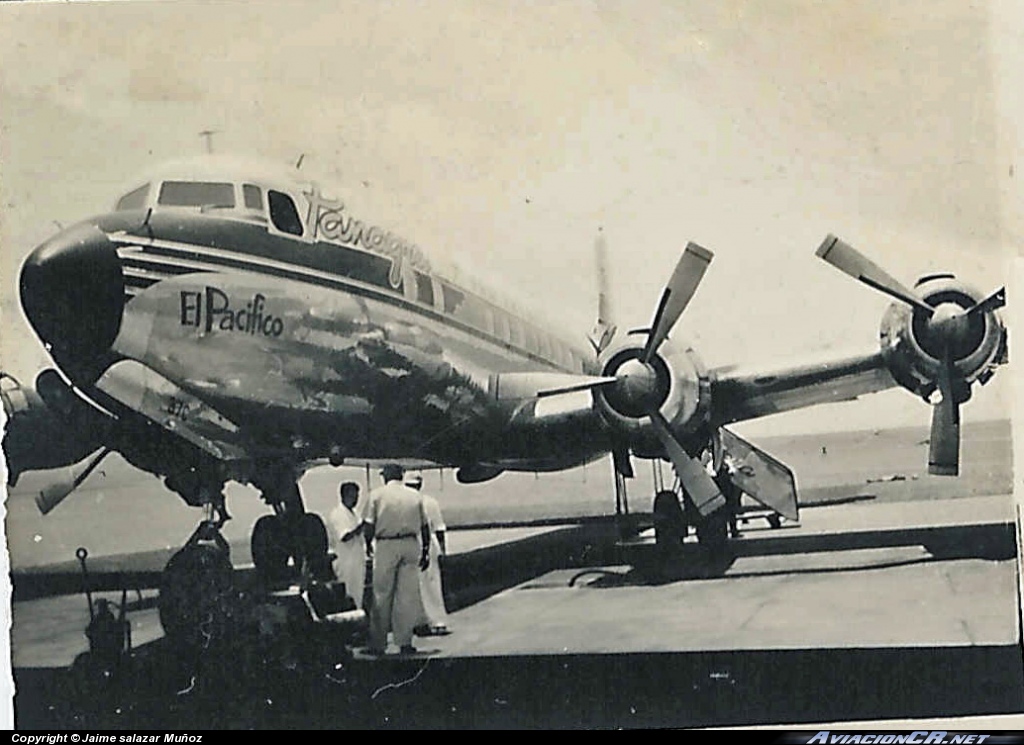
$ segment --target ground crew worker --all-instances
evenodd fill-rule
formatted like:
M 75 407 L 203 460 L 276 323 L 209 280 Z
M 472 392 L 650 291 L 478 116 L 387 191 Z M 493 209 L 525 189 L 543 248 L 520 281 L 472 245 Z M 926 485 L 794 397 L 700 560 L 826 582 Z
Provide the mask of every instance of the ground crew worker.
M 336 557 L 334 565 L 337 578 L 344 583 L 347 595 L 355 602 L 357 608 L 362 608 L 366 571 L 366 548 L 362 539 L 363 525 L 362 517 L 355 512 L 359 497 L 359 486 L 354 482 L 346 482 L 341 484 L 339 492 L 340 503 L 330 515 L 330 519 L 337 541 L 335 551 Z
M 423 609 L 422 622 L 415 628 L 415 633 L 420 636 L 443 636 L 451 633 L 447 625 L 447 614 L 443 595 L 441 557 L 446 554 L 446 528 L 438 502 L 434 497 L 426 493 L 422 494 L 425 511 L 430 529 L 430 549 L 429 556 L 430 564 L 427 570 L 420 574 L 420 591 Z M 423 477 L 420 472 L 411 472 L 405 476 L 405 485 L 417 491 L 422 491 Z
M 368 552 L 373 558 L 373 605 L 370 615 L 370 644 L 366 652 L 375 655 L 383 654 L 387 647 L 387 636 L 389 629 L 402 653 L 412 653 L 416 651 L 412 643 L 413 631 L 422 611 L 419 588 L 419 573 L 429 568 L 429 526 L 420 494 L 402 484 L 403 470 L 398 464 L 389 464 L 381 471 L 385 484 L 372 492 L 365 517 L 364 536 Z
M 108 674 L 113 673 L 120 662 L 125 650 L 127 635 L 126 622 L 118 620 L 111 610 L 109 601 L 105 599 L 98 599 L 95 604 L 95 613 L 85 632 L 90 646 L 90 656 L 97 669 Z

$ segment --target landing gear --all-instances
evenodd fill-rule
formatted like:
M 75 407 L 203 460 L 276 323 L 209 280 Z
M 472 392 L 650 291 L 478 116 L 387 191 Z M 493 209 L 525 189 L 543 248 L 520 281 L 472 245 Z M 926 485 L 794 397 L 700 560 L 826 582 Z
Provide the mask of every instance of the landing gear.
M 166 636 L 178 648 L 207 648 L 212 643 L 223 638 L 234 600 L 233 571 L 226 543 L 214 521 L 204 521 L 181 550 L 170 559 L 163 572 L 158 601 L 159 617 Z
M 701 516 L 685 491 L 677 485 L 675 490 L 663 489 L 655 495 L 652 510 L 656 544 L 660 553 L 667 557 L 672 554 L 678 554 L 684 541 L 689 534 L 691 526 L 695 528 L 698 543 L 710 556 L 720 556 L 727 548 L 730 535 L 730 524 L 734 518 L 730 503 L 706 516 Z
M 191 469 L 176 474 L 166 482 L 191 505 L 205 507 L 206 517 L 186 543 L 167 563 L 162 576 L 158 604 L 161 623 L 168 639 L 180 649 L 202 650 L 225 638 L 238 602 L 228 544 L 219 530 L 230 517 L 225 504 L 222 482 L 217 482 L 209 473 Z M 263 474 L 258 483 L 264 498 L 274 508 L 275 514 L 261 517 L 254 527 L 251 539 L 252 559 L 259 577 L 266 587 L 290 583 L 306 568 L 311 572 L 330 571 L 327 531 L 321 517 L 305 511 L 297 484 L 290 469 L 281 468 Z
M 251 539 L 251 555 L 257 574 L 267 585 L 277 585 L 288 582 L 296 578 L 304 566 L 311 568 L 324 566 L 329 544 L 327 531 L 323 521 L 318 515 L 305 512 L 297 484 L 282 473 L 261 482 L 262 497 L 274 508 L 275 514 L 262 516 L 255 525 Z
M 678 553 L 688 533 L 688 525 L 683 509 L 676 492 L 669 490 L 662 490 L 657 493 L 654 499 L 652 510 L 656 544 L 660 554 Z
M 264 515 L 257 520 L 251 536 L 251 556 L 257 572 L 270 584 L 276 584 L 288 578 L 290 551 L 286 525 L 277 515 Z
M 728 507 L 723 507 L 697 521 L 696 530 L 698 542 L 701 546 L 705 547 L 711 555 L 720 555 L 728 545 L 729 535 L 730 513 Z
M 303 564 L 313 564 L 326 555 L 328 550 L 328 537 L 326 528 L 321 518 L 313 513 L 304 513 L 289 518 L 279 514 L 262 516 L 255 524 L 251 539 L 251 553 L 254 566 L 262 579 L 272 585 L 289 581 Z

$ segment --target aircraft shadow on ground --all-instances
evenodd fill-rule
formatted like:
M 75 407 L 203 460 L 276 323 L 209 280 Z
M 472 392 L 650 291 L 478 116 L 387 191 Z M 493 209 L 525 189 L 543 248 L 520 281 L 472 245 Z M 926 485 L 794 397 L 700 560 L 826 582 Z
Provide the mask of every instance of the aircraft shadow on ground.
M 580 569 L 568 582 L 593 588 L 652 585 L 682 581 L 720 578 L 869 571 L 908 565 L 966 559 L 1001 561 L 1016 557 L 1015 529 L 1009 523 L 981 525 L 875 530 L 823 535 L 761 537 L 731 542 L 723 553 L 714 554 L 695 544 L 684 544 L 677 550 L 665 551 L 653 544 L 619 546 L 608 534 L 608 527 L 589 526 L 571 528 L 453 557 L 445 567 L 447 605 L 453 612 L 492 595 L 557 570 Z M 920 546 L 929 555 L 898 559 L 889 554 L 853 565 L 807 562 L 809 566 L 771 566 L 748 569 L 737 567 L 737 560 L 749 557 L 793 556 L 802 554 L 821 555 L 838 552 Z M 629 566 L 628 570 L 601 568 Z
M 444 566 L 446 603 L 453 613 L 502 591 L 557 570 L 579 569 L 582 573 L 573 583 L 597 588 L 630 585 L 645 585 L 724 577 L 766 576 L 786 574 L 819 574 L 880 569 L 910 564 L 972 558 L 993 561 L 1009 560 L 1016 556 L 1015 528 L 1009 523 L 944 527 L 873 530 L 823 535 L 787 535 L 784 528 L 777 536 L 751 531 L 746 539 L 731 542 L 725 554 L 713 555 L 698 545 L 688 543 L 667 554 L 652 543 L 620 546 L 614 520 L 569 527 L 448 557 Z M 741 558 L 815 554 L 921 545 L 930 556 L 894 560 L 891 556 L 853 566 L 824 566 L 819 562 L 808 568 L 791 567 L 737 568 L 735 563 Z M 15 602 L 83 591 L 83 575 L 70 564 L 47 572 L 17 573 L 12 576 Z M 106 571 L 90 571 L 89 586 L 95 591 L 159 587 L 159 572 Z M 629 566 L 629 571 L 608 572 L 600 567 Z M 240 576 L 252 571 L 238 570 Z

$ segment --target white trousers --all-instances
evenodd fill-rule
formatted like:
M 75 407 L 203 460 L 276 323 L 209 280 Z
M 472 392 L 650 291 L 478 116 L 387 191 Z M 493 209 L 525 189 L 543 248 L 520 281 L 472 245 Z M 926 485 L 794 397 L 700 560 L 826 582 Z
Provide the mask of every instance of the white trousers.
M 362 536 L 357 536 L 346 542 L 338 542 L 335 551 L 337 558 L 334 565 L 336 574 L 339 580 L 345 584 L 347 594 L 354 600 L 357 608 L 362 608 L 366 573 L 366 564 L 365 543 Z
M 375 542 L 373 573 L 373 592 L 374 604 L 371 611 L 370 636 L 370 647 L 382 650 L 386 648 L 388 630 L 393 633 L 395 643 L 400 646 L 409 646 L 412 642 L 414 628 L 421 615 L 421 607 L 419 577 L 421 571 L 418 565 L 421 552 L 419 541 L 415 536 L 406 538 L 379 540 Z
M 440 562 L 440 545 L 435 535 L 431 533 L 430 558 L 430 563 L 427 571 L 420 573 L 420 592 L 422 600 L 423 612 L 420 623 L 434 627 L 447 625 L 447 611 L 444 603 Z

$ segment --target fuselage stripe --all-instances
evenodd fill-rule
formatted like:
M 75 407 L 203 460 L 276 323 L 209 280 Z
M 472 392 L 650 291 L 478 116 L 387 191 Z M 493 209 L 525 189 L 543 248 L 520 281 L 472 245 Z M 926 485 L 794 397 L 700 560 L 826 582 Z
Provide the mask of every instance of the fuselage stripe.
M 454 327 L 504 349 L 563 371 L 575 370 L 514 345 L 429 307 L 413 302 L 396 293 L 383 292 L 375 286 L 319 271 L 247 254 L 159 239 L 145 239 L 131 245 L 143 250 L 127 252 L 124 246 L 117 251 L 123 262 L 140 263 L 151 258 L 165 267 L 179 268 L 178 276 L 193 272 L 215 272 L 227 268 L 254 274 L 271 275 L 279 278 L 306 282 L 371 298 L 421 314 Z M 126 274 L 126 281 L 132 279 L 130 284 L 138 286 L 141 278 Z M 125 237 L 114 234 L 111 238 L 125 241 Z M 144 286 L 149 286 L 159 280 L 153 280 Z

